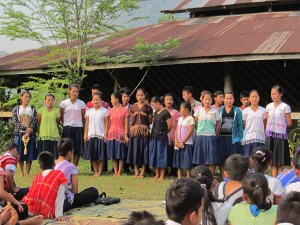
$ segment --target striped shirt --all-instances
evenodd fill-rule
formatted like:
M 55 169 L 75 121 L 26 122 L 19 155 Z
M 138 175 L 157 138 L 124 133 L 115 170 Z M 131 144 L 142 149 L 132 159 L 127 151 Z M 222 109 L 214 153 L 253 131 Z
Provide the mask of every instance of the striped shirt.
M 296 176 L 295 173 L 296 172 L 292 169 L 291 168 L 289 172 L 288 169 L 284 169 L 276 178 L 277 179 L 280 181 L 285 192 L 286 187 L 290 184 L 293 183 L 300 181 L 299 180 Z
M 12 174 L 14 174 L 16 170 L 17 162 L 16 158 L 14 157 L 9 153 L 5 153 L 4 155 L 0 157 L 0 167 L 6 172 L 8 169 L 12 171 Z M 4 186 L 4 190 L 10 193 L 12 192 L 12 191 L 7 182 L 7 179 L 3 179 Z

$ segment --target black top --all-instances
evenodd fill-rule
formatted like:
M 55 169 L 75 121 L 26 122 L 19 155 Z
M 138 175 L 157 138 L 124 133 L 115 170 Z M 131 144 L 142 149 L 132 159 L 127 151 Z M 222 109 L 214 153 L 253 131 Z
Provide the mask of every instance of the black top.
M 234 108 L 232 107 L 230 111 L 227 114 L 225 107 L 222 116 L 222 122 L 220 127 L 220 131 L 219 134 L 222 135 L 232 135 L 233 124 L 234 116 Z
M 159 114 L 156 112 L 154 113 L 152 130 L 151 133 L 151 138 L 158 139 L 162 139 L 167 137 L 168 129 L 167 122 L 166 122 L 170 117 L 171 119 L 171 115 L 168 110 L 164 109 Z

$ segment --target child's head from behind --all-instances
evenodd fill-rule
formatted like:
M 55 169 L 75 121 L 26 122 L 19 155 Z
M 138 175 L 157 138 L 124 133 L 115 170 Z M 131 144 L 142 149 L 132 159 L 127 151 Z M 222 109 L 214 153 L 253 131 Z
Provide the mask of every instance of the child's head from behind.
M 208 190 L 210 190 L 212 186 L 214 178 L 212 173 L 208 167 L 203 165 L 198 166 L 194 167 L 191 171 L 190 177 L 194 179 L 199 182 L 200 186 L 204 187 Z
M 131 213 L 128 220 L 124 225 L 163 225 L 165 224 L 164 221 L 160 220 L 157 220 L 154 215 L 146 211 L 141 211 L 137 212 L 135 211 Z
M 293 157 L 292 162 L 293 168 L 297 177 L 299 178 L 300 176 L 300 150 L 299 150 L 297 151 L 296 151 Z
M 272 163 L 272 155 L 273 155 L 271 151 L 264 147 L 257 147 L 255 148 L 254 148 L 251 154 L 251 161 L 250 159 L 251 164 L 251 168 L 254 169 L 255 172 L 257 172 L 265 174 L 271 165 Z
M 53 169 L 54 165 L 55 165 L 54 158 L 53 154 L 47 151 L 43 151 L 45 152 L 41 152 L 38 156 L 38 160 L 37 158 L 40 167 L 42 170 Z
M 286 223 L 295 224 L 293 225 L 299 224 L 300 201 L 300 192 L 292 192 L 288 194 L 284 196 L 284 197 L 280 202 L 278 206 L 277 214 L 276 221 L 277 219 L 277 224 L 282 223 Z
M 226 159 L 224 167 L 225 172 L 224 173 L 225 177 L 226 177 L 230 180 L 238 181 L 242 181 L 243 179 L 246 175 L 248 171 L 248 161 L 246 158 L 239 154 L 233 154 Z
M 248 204 L 252 204 L 256 205 L 258 209 L 261 209 L 266 210 L 270 209 L 272 205 L 271 201 L 268 200 L 267 197 L 270 193 L 269 187 L 268 186 L 268 182 L 266 178 L 263 174 L 259 173 L 250 173 L 246 175 L 242 182 L 243 194 L 244 201 L 245 200 L 246 200 Z
M 69 158 L 66 160 L 70 160 L 72 159 L 72 155 L 74 148 L 74 142 L 69 138 L 63 138 L 59 141 L 57 149 L 58 151 L 59 156 L 65 157 Z
M 17 145 L 14 142 L 10 141 L 8 142 L 3 146 L 3 150 L 6 152 L 10 153 L 14 158 L 18 158 L 19 156 L 17 149 Z
M 175 222 L 182 224 L 200 224 L 202 216 L 202 201 L 204 196 L 204 192 L 200 186 L 198 182 L 193 179 L 189 178 L 182 178 L 175 181 L 171 185 L 167 191 L 165 199 L 166 201 L 166 212 L 169 219 Z
M 188 102 L 182 102 L 180 106 L 180 114 L 183 116 L 190 115 L 191 109 L 191 104 Z

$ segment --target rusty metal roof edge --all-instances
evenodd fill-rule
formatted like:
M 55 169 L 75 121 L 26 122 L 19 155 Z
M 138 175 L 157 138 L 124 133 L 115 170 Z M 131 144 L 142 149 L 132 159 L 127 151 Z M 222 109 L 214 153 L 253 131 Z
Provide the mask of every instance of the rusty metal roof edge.
M 26 75 L 43 74 L 47 74 L 52 71 L 46 69 L 31 69 L 27 70 L 3 70 L 1 71 L 0 69 L 0 76 L 4 76 L 17 75 Z
M 162 13 L 169 14 L 169 13 L 174 14 L 178 13 L 197 12 L 207 12 L 217 10 L 231 9 L 244 8 L 251 8 L 259 6 L 279 5 L 280 4 L 284 5 L 296 3 L 299 3 L 299 0 L 287 0 L 283 1 L 273 0 L 273 1 L 253 2 L 251 2 L 236 4 L 221 5 L 202 7 L 198 7 L 179 9 L 163 10 L 159 11 Z
M 296 54 L 270 54 L 250 55 L 228 56 L 213 57 L 201 58 L 191 58 L 166 60 L 158 62 L 155 66 L 173 65 L 180 64 L 185 64 L 206 63 L 225 62 L 246 61 L 252 61 L 273 60 L 281 60 L 296 59 L 300 59 L 300 53 Z M 92 71 L 100 69 L 110 69 L 129 68 L 140 67 L 144 65 L 145 64 L 139 63 L 134 63 L 128 64 L 124 63 L 124 64 L 111 65 L 109 66 L 99 65 L 87 66 L 86 69 L 88 71 Z

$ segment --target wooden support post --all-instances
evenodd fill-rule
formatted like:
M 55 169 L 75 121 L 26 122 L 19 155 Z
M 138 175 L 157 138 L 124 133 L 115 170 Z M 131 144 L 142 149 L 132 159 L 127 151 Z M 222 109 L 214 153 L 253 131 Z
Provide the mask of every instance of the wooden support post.
M 233 66 L 232 63 L 227 63 L 229 62 L 225 63 L 225 67 L 224 82 L 224 92 L 231 91 L 233 91 L 233 87 L 232 74 L 232 70 Z

